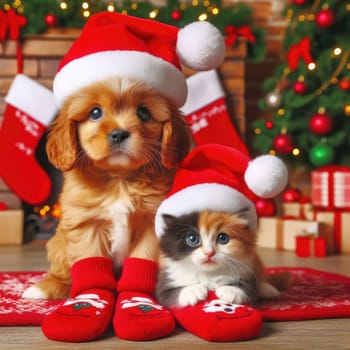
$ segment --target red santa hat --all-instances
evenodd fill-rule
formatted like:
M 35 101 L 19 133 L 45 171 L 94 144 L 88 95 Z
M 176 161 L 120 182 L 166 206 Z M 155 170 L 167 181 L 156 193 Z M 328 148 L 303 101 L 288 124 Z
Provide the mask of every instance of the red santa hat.
M 77 90 L 90 84 L 110 77 L 117 76 L 131 78 L 145 83 L 172 100 L 177 107 L 181 107 L 185 102 L 187 95 L 186 79 L 181 70 L 181 64 L 195 70 L 206 70 L 213 69 L 219 66 L 225 57 L 225 45 L 224 40 L 219 30 L 208 22 L 194 22 L 180 29 L 176 27 L 152 20 L 139 18 L 108 11 L 95 14 L 88 20 L 81 33 L 61 62 L 53 84 L 53 90 L 57 105 L 61 107 L 67 97 Z
M 259 198 L 272 198 L 282 191 L 288 182 L 288 174 L 286 166 L 278 157 L 270 155 L 263 155 L 252 160 L 245 154 L 234 148 L 216 144 L 205 144 L 196 147 L 184 160 L 180 165 L 175 176 L 172 188 L 157 210 L 155 221 L 155 229 L 157 236 L 161 237 L 164 231 L 164 214 L 179 216 L 193 212 L 207 210 L 235 213 L 247 208 L 247 216 L 250 227 L 254 232 L 257 228 L 257 216 L 254 202 Z

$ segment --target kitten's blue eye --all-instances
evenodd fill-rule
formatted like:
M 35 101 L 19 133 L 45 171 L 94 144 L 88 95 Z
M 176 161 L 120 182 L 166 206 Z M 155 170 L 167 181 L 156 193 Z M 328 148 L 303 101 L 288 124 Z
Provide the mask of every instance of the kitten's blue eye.
M 201 244 L 201 240 L 200 237 L 197 233 L 190 231 L 186 236 L 185 240 L 187 245 L 191 247 L 196 247 L 200 245 Z
M 227 244 L 229 241 L 229 236 L 225 233 L 220 233 L 217 238 L 217 243 L 220 244 Z
M 92 121 L 96 121 L 100 119 L 103 115 L 103 112 L 101 108 L 100 107 L 96 107 L 92 109 L 89 113 L 89 117 Z

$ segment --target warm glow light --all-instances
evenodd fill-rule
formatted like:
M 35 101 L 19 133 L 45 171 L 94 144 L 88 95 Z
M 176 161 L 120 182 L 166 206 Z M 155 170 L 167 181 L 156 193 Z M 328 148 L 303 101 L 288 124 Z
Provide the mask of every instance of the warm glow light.
M 61 1 L 59 5 L 62 10 L 66 10 L 68 7 L 67 3 L 63 1 L 62 2 Z
M 114 12 L 115 8 L 113 4 L 109 4 L 107 7 L 107 11 L 112 12 Z
M 273 149 L 271 149 L 268 153 L 271 155 L 276 155 L 276 151 Z
M 137 3 L 132 3 L 131 5 L 131 9 L 134 10 L 136 10 L 138 6 Z
M 333 52 L 335 56 L 337 56 L 341 54 L 342 53 L 342 49 L 338 47 L 336 48 L 335 48 Z
M 153 19 L 157 17 L 158 13 L 158 10 L 155 9 L 149 13 L 149 17 Z
M 279 108 L 277 112 L 278 116 L 283 116 L 285 114 L 285 110 L 281 108 L 280 110 Z
M 82 8 L 86 10 L 89 8 L 89 4 L 87 2 L 83 2 L 82 4 Z
M 198 20 L 201 21 L 206 21 L 208 17 L 207 14 L 203 13 L 204 14 L 199 15 Z
M 87 18 L 88 17 L 90 16 L 90 11 L 86 10 L 84 11 L 83 12 L 83 17 Z
M 192 6 L 195 6 L 193 7 L 198 6 L 199 3 L 198 0 L 193 0 L 192 2 Z
M 313 62 L 312 62 L 308 64 L 308 69 L 311 71 L 315 70 L 316 66 L 317 65 Z
M 297 157 L 298 156 L 299 156 L 301 152 L 300 153 L 300 149 L 296 148 L 295 147 L 292 151 L 293 156 Z
M 219 9 L 215 7 L 216 8 L 213 8 L 211 12 L 212 12 L 213 15 L 218 15 L 220 11 L 219 10 Z
M 255 134 L 258 135 L 261 133 L 261 129 L 259 128 L 255 128 L 254 131 Z

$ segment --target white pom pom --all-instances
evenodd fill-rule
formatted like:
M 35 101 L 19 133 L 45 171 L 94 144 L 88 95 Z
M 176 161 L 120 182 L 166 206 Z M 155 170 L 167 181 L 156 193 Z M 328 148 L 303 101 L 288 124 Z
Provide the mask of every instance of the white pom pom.
M 200 71 L 213 69 L 218 67 L 224 59 L 226 50 L 223 36 L 217 28 L 208 22 L 202 21 L 204 22 L 195 22 L 191 23 L 179 30 L 177 40 L 177 53 L 182 64 L 189 68 Z
M 259 196 L 263 198 L 271 198 L 277 195 L 284 189 L 287 184 L 288 180 L 288 171 L 284 163 L 278 157 L 270 155 L 264 155 L 254 159 L 249 163 L 247 168 L 245 172 L 245 181 L 250 190 Z

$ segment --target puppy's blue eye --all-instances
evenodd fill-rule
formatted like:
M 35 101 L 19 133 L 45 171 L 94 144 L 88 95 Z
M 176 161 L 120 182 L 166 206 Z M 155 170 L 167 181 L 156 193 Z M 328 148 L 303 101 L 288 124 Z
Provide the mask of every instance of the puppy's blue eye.
M 92 121 L 96 121 L 100 119 L 103 115 L 103 112 L 101 108 L 100 107 L 96 107 L 92 109 L 89 113 L 89 117 Z
M 223 245 L 228 243 L 230 239 L 229 240 L 229 236 L 225 233 L 220 233 L 217 237 L 217 243 L 219 244 L 223 244 Z
M 149 121 L 152 117 L 151 113 L 148 108 L 143 106 L 139 106 L 136 111 L 136 113 L 139 119 L 144 122 Z
M 189 231 L 191 232 L 188 232 L 185 238 L 185 241 L 188 246 L 193 247 L 198 247 L 201 243 L 201 239 L 199 235 L 199 234 L 194 231 Z

